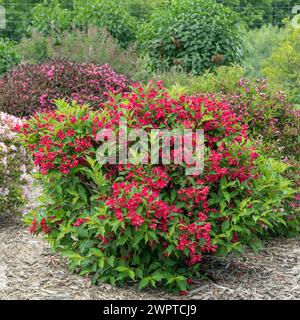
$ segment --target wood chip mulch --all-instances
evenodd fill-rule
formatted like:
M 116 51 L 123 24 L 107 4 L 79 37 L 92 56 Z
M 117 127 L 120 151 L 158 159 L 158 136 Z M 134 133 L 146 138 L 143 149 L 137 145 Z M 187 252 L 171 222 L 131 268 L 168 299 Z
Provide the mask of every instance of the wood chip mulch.
M 138 292 L 135 287 L 120 288 L 107 285 L 93 286 L 89 279 L 69 272 L 65 262 L 59 255 L 51 253 L 49 246 L 41 237 L 32 237 L 17 219 L 0 215 L 0 300 L 22 299 L 47 299 L 51 300 L 80 299 L 139 299 L 179 299 L 168 294 L 161 289 Z M 265 247 L 260 253 L 256 254 L 249 250 L 240 256 L 232 255 L 226 258 L 206 257 L 204 267 L 207 273 L 207 279 L 197 280 L 193 289 L 186 298 L 195 300 L 210 299 L 300 299 L 300 240 L 294 239 L 275 239 L 265 243 Z

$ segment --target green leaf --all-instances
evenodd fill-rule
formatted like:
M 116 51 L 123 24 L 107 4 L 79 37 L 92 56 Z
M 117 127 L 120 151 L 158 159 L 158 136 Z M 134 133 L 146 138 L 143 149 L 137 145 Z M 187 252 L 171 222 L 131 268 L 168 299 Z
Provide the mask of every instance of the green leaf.
M 222 223 L 221 228 L 221 229 L 224 234 L 230 227 L 230 221 L 228 220 L 226 220 Z
M 151 279 L 150 277 L 146 277 L 144 278 L 139 282 L 138 289 L 140 290 L 146 287 L 149 283 Z

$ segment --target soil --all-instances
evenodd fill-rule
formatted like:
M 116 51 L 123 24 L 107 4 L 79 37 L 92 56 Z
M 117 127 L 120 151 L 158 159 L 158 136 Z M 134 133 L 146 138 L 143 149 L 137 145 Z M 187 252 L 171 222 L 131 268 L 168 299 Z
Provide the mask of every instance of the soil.
M 108 285 L 102 285 L 98 286 L 92 285 L 90 279 L 69 272 L 65 261 L 57 254 L 52 253 L 46 241 L 39 237 L 32 237 L 18 219 L 0 215 L 0 300 L 21 299 L 46 299 L 51 300 L 78 299 L 82 300 L 91 299 L 143 299 L 179 299 L 179 297 L 173 297 L 162 290 L 149 290 L 140 292 L 134 287 L 119 288 Z M 300 240 L 294 239 L 275 239 L 265 243 L 264 249 L 257 254 L 248 249 L 241 256 L 231 255 L 226 258 L 210 257 L 205 260 L 204 268 L 208 275 L 207 279 L 197 280 L 193 289 L 184 299 L 300 299 Z

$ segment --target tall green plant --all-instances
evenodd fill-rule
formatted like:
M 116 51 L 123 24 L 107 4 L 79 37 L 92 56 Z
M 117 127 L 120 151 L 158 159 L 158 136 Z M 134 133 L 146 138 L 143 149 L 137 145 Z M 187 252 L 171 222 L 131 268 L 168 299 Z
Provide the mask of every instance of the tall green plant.
M 286 37 L 279 47 L 275 49 L 271 56 L 265 63 L 263 71 L 269 80 L 276 84 L 284 87 L 290 94 L 293 97 L 294 101 L 300 103 L 300 54 L 299 56 L 300 48 L 300 29 L 294 29 L 290 27 Z
M 138 36 L 138 41 L 143 52 L 147 52 L 151 59 L 153 68 L 163 70 L 174 68 L 188 72 L 200 74 L 207 69 L 241 60 L 241 34 L 237 26 L 237 16 L 230 9 L 218 4 L 213 1 L 195 0 L 173 0 L 164 8 L 159 9 L 151 15 L 148 22 L 144 23 Z
M 247 70 L 247 74 L 251 77 L 256 79 L 265 77 L 262 70 L 266 59 L 270 58 L 274 50 L 279 47 L 289 31 L 287 29 L 269 25 L 266 25 L 259 29 L 254 29 L 249 31 L 245 34 L 243 43 L 245 49 L 245 53 L 243 61 L 243 64 Z
M 0 38 L 0 75 L 4 73 L 20 62 L 20 57 L 17 53 L 14 42 L 4 38 Z

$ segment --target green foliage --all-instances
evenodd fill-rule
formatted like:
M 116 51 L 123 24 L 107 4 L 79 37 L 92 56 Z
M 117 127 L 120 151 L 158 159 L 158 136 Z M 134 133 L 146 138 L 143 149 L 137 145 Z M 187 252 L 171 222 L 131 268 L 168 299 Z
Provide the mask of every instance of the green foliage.
M 125 47 L 135 40 L 135 34 L 137 26 L 135 20 L 126 10 L 122 2 L 115 0 L 74 0 L 74 27 L 79 27 L 98 26 L 96 27 L 104 28 L 110 32 L 112 36 L 118 40 L 121 45 Z
M 173 67 L 178 70 L 200 74 L 207 69 L 215 67 L 219 65 L 226 65 L 241 59 L 241 34 L 237 26 L 237 16 L 229 9 L 213 1 L 195 0 L 174 0 L 164 7 L 159 9 L 150 16 L 149 21 L 142 26 L 138 36 L 139 43 L 143 52 L 148 52 L 154 69 L 167 70 Z
M 292 7 L 300 2 L 296 0 L 232 0 L 217 0 L 217 1 L 231 8 L 240 14 L 242 22 L 243 20 L 249 28 L 254 28 L 263 26 L 265 24 L 271 24 L 279 26 L 283 26 L 283 20 L 286 18 L 291 16 L 292 12 Z
M 30 119 L 21 132 L 25 145 L 29 147 L 40 170 L 37 179 L 43 184 L 45 195 L 42 205 L 24 218 L 30 226 L 30 231 L 35 234 L 42 232 L 56 251 L 69 258 L 71 269 L 83 275 L 92 274 L 94 282 L 107 282 L 113 285 L 137 281 L 140 288 L 162 285 L 169 290 L 181 291 L 191 287 L 186 278 L 201 276 L 199 263 L 204 253 L 214 253 L 216 244 L 219 255 L 242 249 L 244 245 L 249 245 L 255 250 L 261 249 L 261 239 L 279 227 L 285 227 L 288 213 L 283 209 L 283 202 L 292 198 L 294 192 L 289 181 L 282 176 L 287 166 L 278 161 L 261 156 L 254 152 L 252 141 L 247 141 L 245 128 L 223 103 L 217 104 L 214 99 L 181 97 L 170 104 L 170 98 L 158 82 L 145 88 L 137 86 L 132 93 L 121 95 L 112 93 L 108 102 L 104 103 L 102 111 L 93 111 L 87 106 L 70 105 L 63 101 L 57 101 L 58 111 L 38 115 Z M 180 166 L 166 165 L 143 165 L 109 166 L 99 164 L 96 156 L 99 143 L 95 138 L 97 130 L 101 128 L 111 128 L 117 133 L 120 127 L 114 120 L 121 115 L 129 122 L 129 130 L 136 127 L 147 128 L 156 127 L 179 128 L 188 118 L 195 127 L 210 127 L 208 138 L 214 138 L 205 147 L 205 176 L 186 176 Z M 169 110 L 161 117 L 157 117 L 158 111 Z M 199 107 L 204 116 L 198 119 Z M 149 109 L 150 100 L 153 108 Z M 145 124 L 145 118 L 150 122 Z
M 6 15 L 6 25 L 5 29 L 1 29 L 0 32 L 1 37 L 6 37 L 17 41 L 23 36 L 27 34 L 27 32 L 31 17 L 31 10 L 36 4 L 40 2 L 40 0 L 28 0 L 24 1 L 8 0 L 0 0 L 0 5 L 4 6 Z
M 279 160 L 282 159 L 289 164 L 288 169 L 284 172 L 284 176 L 291 180 L 295 189 L 299 191 L 299 180 L 298 175 L 300 168 L 299 148 L 300 136 L 300 117 L 299 108 L 291 103 L 289 97 L 282 91 L 263 80 L 252 81 L 246 78 L 246 70 L 238 66 L 220 67 L 216 69 L 214 73 L 206 72 L 203 76 L 199 77 L 173 72 L 158 75 L 158 77 L 163 79 L 167 85 L 172 96 L 177 97 L 186 93 L 199 95 L 204 94 L 210 94 L 220 100 L 229 103 L 231 108 L 237 115 L 241 116 L 243 121 L 249 126 L 249 130 L 252 139 L 257 140 L 262 143 L 263 153 L 275 158 Z M 299 216 L 296 212 L 297 205 L 286 203 L 285 207 L 290 213 L 287 222 L 287 227 L 279 228 L 275 234 L 294 236 L 297 232 L 299 225 Z
M 16 51 L 15 45 L 16 44 L 8 39 L 6 39 L 0 38 L 0 74 L 4 73 L 20 62 L 20 58 Z
M 249 31 L 245 34 L 244 41 L 244 46 L 245 52 L 243 62 L 242 64 L 244 65 L 247 71 L 247 75 L 255 79 L 264 78 L 262 70 L 265 60 L 269 58 L 274 50 L 279 47 L 281 43 L 284 39 L 289 31 L 287 29 L 269 25 L 266 25 L 259 29 L 254 29 Z
M 123 0 L 123 1 L 128 12 L 133 16 L 139 20 L 144 20 L 148 18 L 156 9 L 165 5 L 168 1 L 169 0 L 154 0 L 150 1 L 146 0 Z
M 117 73 L 126 75 L 130 79 L 135 81 L 148 79 L 149 75 L 146 66 L 146 60 L 139 57 L 134 46 L 131 46 L 126 49 L 122 48 L 116 40 L 105 30 L 94 27 L 90 27 L 87 31 L 82 31 L 76 30 L 64 33 L 57 44 L 55 37 L 50 36 L 46 37 L 38 33 L 33 33 L 32 38 L 25 38 L 18 44 L 17 49 L 18 53 L 22 57 L 22 61 L 26 63 L 38 63 L 50 59 L 66 59 L 71 61 L 89 63 L 102 64 L 109 64 Z
M 71 11 L 62 7 L 59 0 L 44 0 L 43 3 L 40 3 L 35 6 L 32 11 L 32 20 L 31 22 L 32 28 L 41 32 L 46 35 L 53 34 L 55 35 L 60 33 L 71 28 L 71 25 L 73 16 Z
M 181 92 L 190 94 L 209 93 L 219 94 L 226 92 L 235 92 L 237 88 L 240 79 L 244 77 L 246 72 L 245 69 L 238 65 L 234 65 L 230 66 L 221 66 L 217 68 L 212 72 L 208 70 L 201 76 L 196 76 L 191 74 L 187 74 L 182 72 L 176 72 L 174 69 L 169 72 L 161 73 L 155 73 L 155 79 L 161 79 L 166 87 L 175 95 L 177 95 Z
M 16 46 L 16 50 L 18 54 L 21 58 L 22 63 L 28 63 L 35 64 L 46 61 L 46 60 L 50 59 L 50 46 L 56 46 L 56 39 L 51 37 L 44 36 L 43 34 L 33 31 L 30 38 L 22 38 L 20 42 Z
M 299 56 L 300 48 L 300 29 L 294 29 L 290 27 L 284 40 L 278 48 L 274 50 L 271 56 L 265 63 L 263 71 L 267 78 L 272 82 L 280 86 L 283 86 L 294 100 L 296 102 L 300 102 L 300 60 Z
M 234 248 L 238 249 L 239 242 L 246 243 L 256 252 L 263 247 L 261 240 L 270 236 L 270 233 L 277 234 L 279 230 L 296 234 L 299 230 L 300 219 L 292 222 L 289 219 L 289 212 L 284 208 L 283 199 L 290 200 L 293 196 L 294 192 L 292 188 L 292 182 L 283 177 L 288 166 L 277 160 L 264 156 L 260 156 L 256 161 L 256 165 L 257 179 L 254 180 L 250 191 L 246 183 L 240 184 L 236 189 L 233 182 L 228 182 L 225 178 L 220 188 L 210 201 L 211 204 L 218 200 L 219 206 L 218 212 L 211 219 L 213 234 L 213 243 L 219 246 L 221 254 L 225 255 Z M 238 234 L 238 241 L 229 242 L 233 239 L 235 234 Z M 248 197 L 239 197 L 248 189 Z M 215 223 L 218 217 L 221 221 L 221 224 Z M 234 207 L 228 204 L 234 202 Z
M 280 91 L 277 87 L 272 87 L 264 80 L 253 81 L 246 78 L 246 70 L 238 65 L 234 65 L 230 67 L 223 66 L 216 69 L 215 72 L 206 72 L 201 76 L 195 76 L 174 72 L 158 74 L 157 77 L 161 78 L 169 89 L 172 96 L 177 96 L 181 94 L 212 94 L 221 100 L 225 100 L 230 103 L 231 107 L 238 115 L 242 116 L 243 121 L 249 125 L 253 138 L 262 140 L 268 146 L 267 150 L 270 154 L 279 158 L 287 156 L 291 160 L 295 158 L 299 160 L 298 150 L 300 125 L 299 118 L 299 112 L 296 107 L 291 104 L 289 99 L 284 92 Z
M 59 0 L 46 0 L 41 4 L 36 5 L 32 12 L 32 28 L 46 35 L 60 36 L 62 32 L 76 29 L 87 30 L 89 26 L 94 26 L 106 29 L 123 47 L 127 47 L 135 38 L 136 20 L 126 11 L 125 7 L 116 0 L 74 0 L 72 8 L 68 9 L 62 7 Z M 58 41 L 62 37 L 58 37 Z

